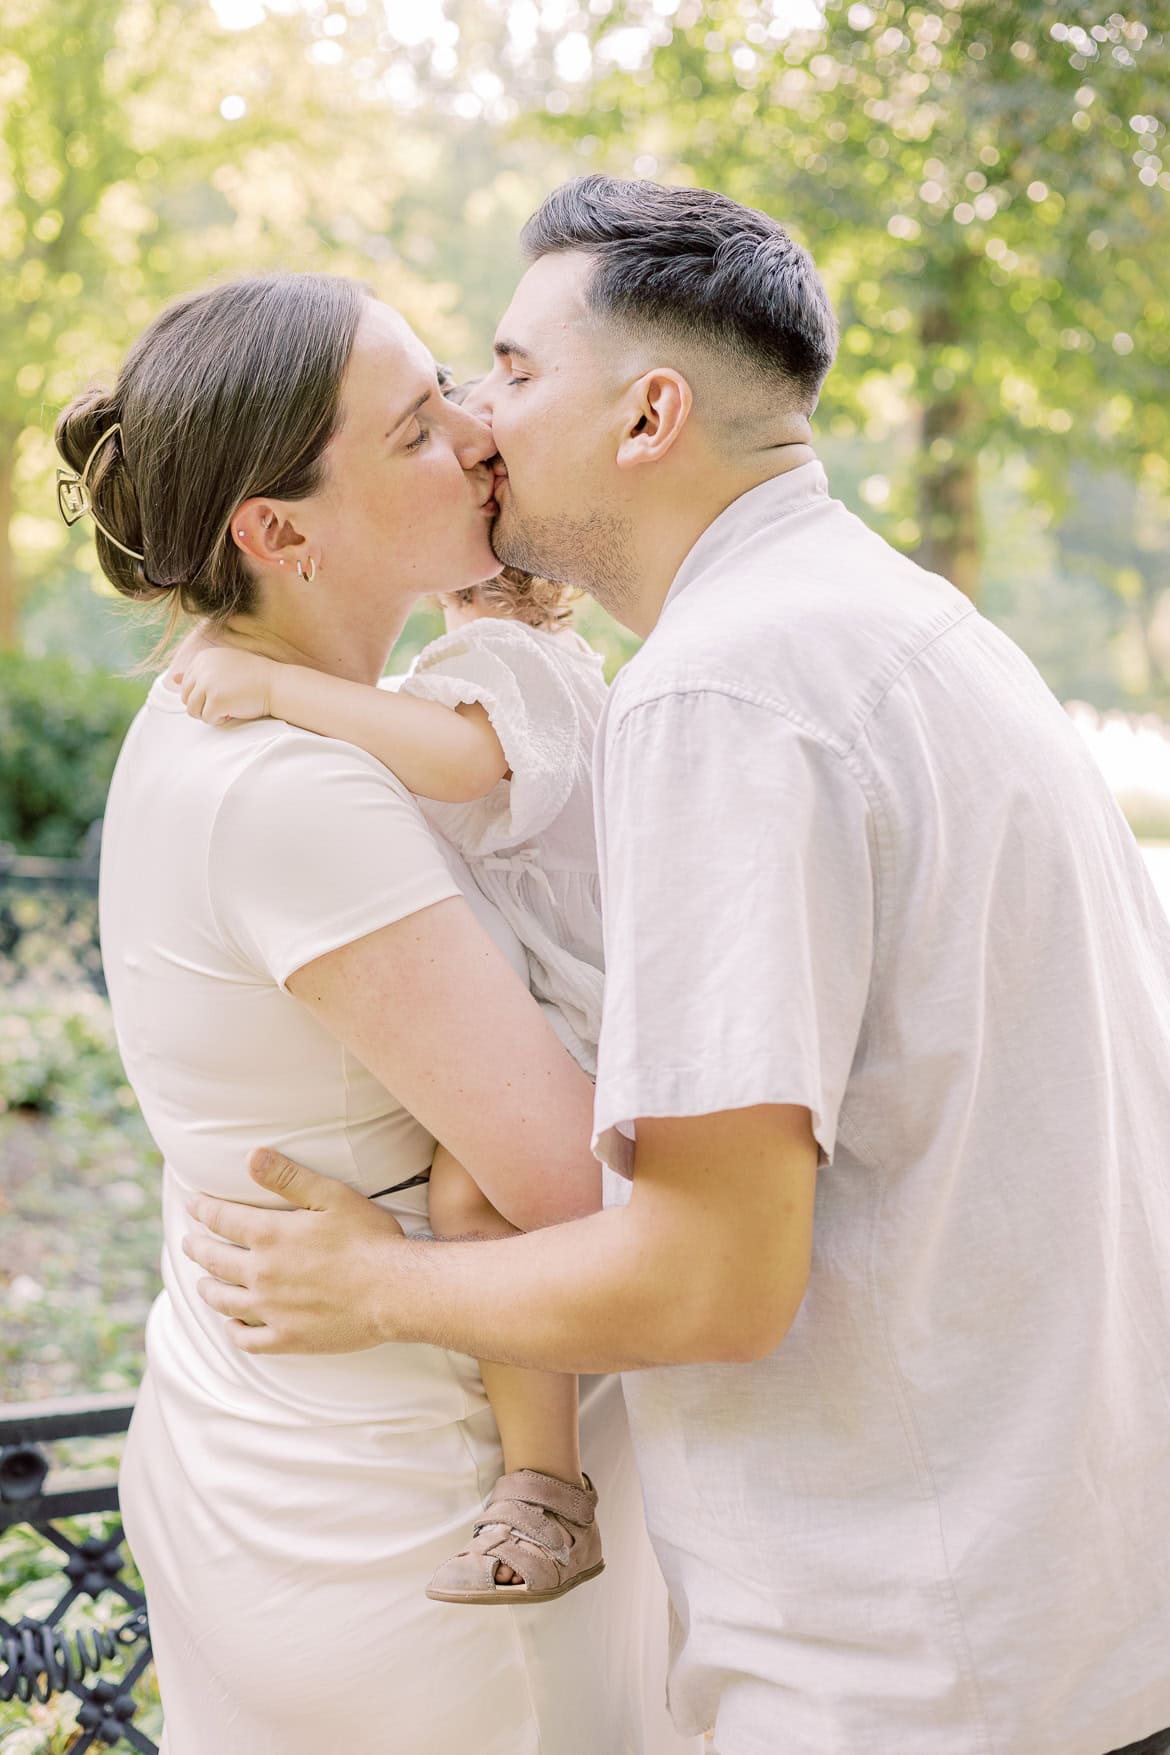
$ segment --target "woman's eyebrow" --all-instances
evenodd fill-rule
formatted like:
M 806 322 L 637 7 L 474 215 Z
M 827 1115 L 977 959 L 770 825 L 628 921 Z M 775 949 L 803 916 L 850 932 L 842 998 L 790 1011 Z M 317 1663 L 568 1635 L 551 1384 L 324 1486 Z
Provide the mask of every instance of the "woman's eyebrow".
M 387 430 L 386 437 L 391 436 L 410 418 L 417 412 L 428 399 L 432 392 L 432 388 L 428 386 L 416 400 L 395 419 Z

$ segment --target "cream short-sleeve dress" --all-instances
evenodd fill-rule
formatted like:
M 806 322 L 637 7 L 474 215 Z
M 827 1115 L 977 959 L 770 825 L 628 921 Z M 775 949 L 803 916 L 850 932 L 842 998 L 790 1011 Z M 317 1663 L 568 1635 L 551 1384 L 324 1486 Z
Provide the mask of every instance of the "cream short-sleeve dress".
M 339 1356 L 259 1358 L 238 1353 L 194 1288 L 200 1272 L 181 1252 L 186 1197 L 195 1189 L 264 1204 L 245 1167 L 249 1150 L 265 1142 L 379 1200 L 411 1232 L 426 1228 L 426 1186 L 380 1193 L 426 1172 L 434 1141 L 284 988 L 289 975 L 315 957 L 442 899 L 463 894 L 520 973 L 522 951 L 396 779 L 363 751 L 268 720 L 220 729 L 189 719 L 176 692 L 160 679 L 125 741 L 105 820 L 101 905 L 103 947 L 114 1015 L 127 1072 L 164 1159 L 164 1287 L 147 1324 L 148 1367 L 126 1447 L 121 1487 L 127 1532 L 146 1584 L 170 1755 L 680 1755 L 695 1745 L 672 1732 L 664 1709 L 665 1595 L 646 1538 L 618 1382 L 596 1378 L 583 1385 L 583 1451 L 603 1504 L 608 1569 L 600 1580 L 554 1604 L 486 1611 L 429 1603 L 423 1592 L 432 1570 L 455 1550 L 503 1464 L 493 1417 L 472 1359 L 413 1344 Z

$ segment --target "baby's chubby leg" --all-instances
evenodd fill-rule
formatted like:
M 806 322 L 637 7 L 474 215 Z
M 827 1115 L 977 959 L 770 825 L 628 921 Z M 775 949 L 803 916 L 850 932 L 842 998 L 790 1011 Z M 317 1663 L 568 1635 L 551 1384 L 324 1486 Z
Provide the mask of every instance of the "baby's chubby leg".
M 429 1224 L 436 1237 L 447 1239 L 464 1238 L 502 1238 L 519 1233 L 500 1215 L 480 1189 L 467 1169 L 441 1144 L 436 1144 L 428 1190 Z
M 426 1590 L 437 1601 L 475 1604 L 550 1600 L 596 1576 L 604 1567 L 596 1518 L 597 1494 L 580 1469 L 577 1377 L 532 1370 L 481 1360 L 482 1377 L 501 1435 L 505 1472 L 474 1531 L 470 1546 L 439 1567 Z M 464 1166 L 439 1144 L 432 1163 L 429 1192 L 430 1227 L 438 1238 L 503 1238 L 517 1233 L 487 1199 Z
M 484 1385 L 495 1413 L 503 1447 L 505 1471 L 531 1469 L 575 1485 L 582 1479 L 579 1449 L 577 1379 L 573 1376 L 523 1369 L 490 1361 L 480 1361 Z M 430 1227 L 439 1238 L 502 1238 L 518 1233 L 493 1207 L 464 1166 L 439 1144 L 434 1152 L 429 1189 Z

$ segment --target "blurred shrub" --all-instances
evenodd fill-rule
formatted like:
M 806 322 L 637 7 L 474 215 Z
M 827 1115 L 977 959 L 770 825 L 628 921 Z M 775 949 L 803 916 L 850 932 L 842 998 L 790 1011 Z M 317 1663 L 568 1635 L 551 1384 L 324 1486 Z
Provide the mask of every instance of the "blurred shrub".
M 63 994 L 13 999 L 0 1018 L 0 1114 L 11 1108 L 86 1119 L 86 1123 L 121 1120 L 136 1107 L 118 1053 L 108 1003 L 95 994 L 75 990 Z
M 124 735 L 145 695 L 149 683 L 76 668 L 65 659 L 0 654 L 0 843 L 11 843 L 19 852 L 54 857 L 79 855 L 88 825 L 102 815 L 111 774 Z

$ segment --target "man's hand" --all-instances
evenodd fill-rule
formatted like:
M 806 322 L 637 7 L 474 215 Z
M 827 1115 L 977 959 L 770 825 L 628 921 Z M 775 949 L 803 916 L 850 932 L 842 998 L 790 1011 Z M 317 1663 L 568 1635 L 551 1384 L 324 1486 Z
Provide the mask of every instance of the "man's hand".
M 229 1339 L 242 1351 L 263 1354 L 349 1352 L 376 1346 L 388 1337 L 378 1330 L 377 1295 L 391 1270 L 390 1253 L 404 1232 L 393 1217 L 345 1185 L 304 1168 L 275 1151 L 259 1150 L 250 1155 L 249 1170 L 256 1183 L 293 1204 L 295 1211 L 274 1211 L 201 1196 L 188 1203 L 192 1217 L 214 1235 L 192 1230 L 183 1239 L 184 1252 L 210 1275 L 197 1283 L 200 1297 L 228 1320 Z

